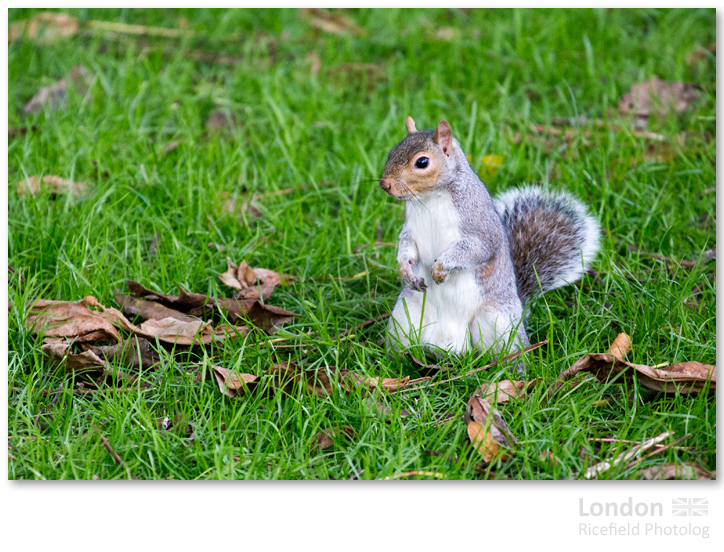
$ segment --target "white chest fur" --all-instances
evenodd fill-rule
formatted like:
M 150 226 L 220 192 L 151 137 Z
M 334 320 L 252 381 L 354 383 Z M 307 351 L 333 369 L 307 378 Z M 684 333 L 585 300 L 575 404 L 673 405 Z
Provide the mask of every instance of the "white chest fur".
M 460 226 L 460 217 L 449 193 L 442 190 L 442 192 L 430 192 L 408 202 L 406 206 L 406 219 L 408 227 L 418 249 L 421 264 L 428 268 L 434 263 L 435 259 L 461 239 Z
M 475 279 L 474 270 L 456 271 L 448 275 L 447 279 L 441 284 L 434 283 L 431 276 L 431 268 L 435 261 L 462 238 L 460 216 L 448 192 L 434 192 L 420 197 L 420 201 L 414 200 L 407 203 L 406 222 L 411 235 L 417 247 L 419 258 L 416 273 L 425 280 L 427 287 L 422 335 L 423 341 L 445 349 L 451 348 L 455 351 L 466 350 L 469 325 L 483 307 L 483 299 Z

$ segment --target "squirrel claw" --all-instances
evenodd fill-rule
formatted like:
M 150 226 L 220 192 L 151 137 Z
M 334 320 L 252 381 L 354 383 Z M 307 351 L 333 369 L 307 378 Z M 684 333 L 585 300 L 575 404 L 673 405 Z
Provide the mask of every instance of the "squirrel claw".
M 425 282 L 424 279 L 420 278 L 416 278 L 408 283 L 408 285 L 411 289 L 416 291 L 425 292 L 427 287 Z
M 448 274 L 443 268 L 441 263 L 438 262 L 433 265 L 432 270 L 432 277 L 434 281 L 438 284 L 440 284 L 444 282 Z

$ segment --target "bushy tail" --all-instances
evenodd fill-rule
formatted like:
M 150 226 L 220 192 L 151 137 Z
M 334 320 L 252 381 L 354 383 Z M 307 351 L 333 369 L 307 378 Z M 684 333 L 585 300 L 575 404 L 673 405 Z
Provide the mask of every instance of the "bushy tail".
M 513 262 L 516 272 L 519 295 L 524 303 L 536 295 L 576 281 L 581 278 L 597 254 L 600 243 L 600 228 L 597 220 L 589 214 L 586 207 L 576 198 L 568 193 L 546 191 L 534 185 L 504 192 L 495 201 L 496 208 L 508 230 Z

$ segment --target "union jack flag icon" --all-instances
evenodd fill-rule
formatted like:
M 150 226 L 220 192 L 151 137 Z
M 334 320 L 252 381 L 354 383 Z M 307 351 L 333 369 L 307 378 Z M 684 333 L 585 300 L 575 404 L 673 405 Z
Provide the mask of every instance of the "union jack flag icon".
M 700 498 L 678 498 L 672 499 L 672 513 L 676 516 L 708 516 L 708 499 Z

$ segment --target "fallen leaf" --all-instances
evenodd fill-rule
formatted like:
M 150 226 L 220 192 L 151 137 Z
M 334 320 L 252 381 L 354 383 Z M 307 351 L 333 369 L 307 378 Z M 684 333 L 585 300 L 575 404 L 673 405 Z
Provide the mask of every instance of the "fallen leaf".
M 492 404 L 498 403 L 500 404 L 509 402 L 511 398 L 520 398 L 530 389 L 541 382 L 543 378 L 537 378 L 529 381 L 511 380 L 504 380 L 497 382 L 486 382 L 481 385 L 477 392 L 482 399 L 486 400 Z
M 333 13 L 327 10 L 318 8 L 301 8 L 300 13 L 304 19 L 306 19 L 311 26 L 331 34 L 342 34 L 348 32 L 359 35 L 364 34 L 364 30 L 355 23 L 351 18 Z
M 632 342 L 631 338 L 628 334 L 624 333 L 619 333 L 609 347 L 608 353 L 622 359 L 631 351 L 632 346 Z
M 684 462 L 682 463 L 670 463 L 651 467 L 639 471 L 638 475 L 641 479 L 648 480 L 673 480 L 677 479 L 694 480 L 713 480 L 716 476 L 716 472 L 712 472 L 692 462 Z
M 354 429 L 350 426 L 345 425 L 341 426 L 337 426 L 323 430 L 318 433 L 314 436 L 315 441 L 312 446 L 312 452 L 317 451 L 321 451 L 326 449 L 343 439 L 353 439 L 355 434 Z
M 648 81 L 635 84 L 631 87 L 631 91 L 620 98 L 619 105 L 620 112 L 624 114 L 630 114 L 640 117 L 648 117 L 654 114 L 665 115 L 671 111 L 682 112 L 688 109 L 689 105 L 699 97 L 699 93 L 693 85 L 687 83 L 662 81 L 655 76 Z
M 215 365 L 210 365 L 220 390 L 224 394 L 230 397 L 242 396 L 248 392 L 252 392 L 259 378 L 255 375 L 244 373 L 236 373 L 231 370 Z
M 210 323 L 200 320 L 182 321 L 172 317 L 159 320 L 152 319 L 142 323 L 139 328 L 146 336 L 155 337 L 167 342 L 176 343 L 180 345 L 191 345 L 197 342 L 207 344 L 214 340 L 214 330 Z
M 84 351 L 79 353 L 74 353 L 72 348 L 73 342 L 65 338 L 45 338 L 40 351 L 49 358 L 54 364 L 60 364 L 65 361 L 64 366 L 66 370 L 79 372 L 100 369 L 105 372 L 110 370 L 108 363 L 91 350 Z
M 282 308 L 267 304 L 263 304 L 255 300 L 250 300 L 240 301 L 232 299 L 227 299 L 223 301 L 218 300 L 220 307 L 226 309 L 230 315 L 230 319 L 234 324 L 237 321 L 232 319 L 235 315 L 239 321 L 245 321 L 244 318 L 238 315 L 238 308 L 242 311 L 253 325 L 269 334 L 273 334 L 278 330 L 280 326 L 289 322 L 294 318 L 300 315 L 286 310 Z
M 180 294 L 176 296 L 164 294 L 147 289 L 137 282 L 129 281 L 128 285 L 132 294 L 149 302 L 160 303 L 178 312 L 169 316 L 182 320 L 187 320 L 184 314 L 190 317 L 206 317 L 218 314 L 219 309 L 225 312 L 229 322 L 233 324 L 243 324 L 249 321 L 255 326 L 270 334 L 276 332 L 280 326 L 300 315 L 275 306 L 261 303 L 256 299 L 213 298 L 207 295 L 187 292 L 179 286 Z M 125 295 L 118 295 L 115 300 L 123 300 L 124 312 L 139 309 L 138 315 L 149 314 L 154 307 L 127 300 Z M 279 274 L 263 269 L 256 269 L 267 284 Z M 252 271 L 253 277 L 258 277 L 257 273 Z M 255 292 L 249 292 L 252 296 Z
M 58 40 L 74 36 L 79 32 L 79 20 L 66 14 L 54 12 L 40 12 L 30 19 L 18 21 L 10 25 L 8 38 L 10 42 L 22 37 L 26 39 L 32 40 L 42 45 L 49 44 Z
M 119 341 L 119 335 L 117 329 L 108 321 L 89 309 L 88 305 L 98 305 L 97 300 L 93 297 L 87 297 L 77 303 L 65 301 L 38 300 L 31 306 L 27 318 L 27 325 L 31 333 L 37 334 L 41 333 L 47 337 L 58 337 L 71 338 L 77 342 L 108 342 L 115 343 Z
M 371 377 L 361 376 L 351 371 L 349 371 L 344 374 L 344 379 L 351 382 L 356 385 L 361 385 L 370 390 L 379 389 L 387 391 L 396 391 L 408 385 L 410 380 L 410 376 L 405 376 L 401 378 L 391 378 Z
M 159 320 L 171 317 L 184 321 L 190 321 L 195 319 L 174 309 L 167 307 L 162 304 L 131 296 L 127 294 L 119 294 L 115 296 L 115 300 L 119 305 L 126 316 L 132 317 L 139 316 L 147 320 L 152 319 Z
M 70 71 L 69 75 L 61 79 L 50 86 L 41 88 L 35 96 L 25 105 L 24 110 L 25 114 L 41 112 L 44 107 L 55 108 L 60 108 L 65 105 L 68 87 L 72 84 L 76 87 L 79 95 L 85 95 L 92 79 L 93 74 L 82 66 L 74 66 Z
M 484 461 L 490 462 L 496 458 L 506 460 L 510 458 L 508 451 L 517 445 L 517 440 L 496 410 L 492 408 L 489 402 L 476 393 L 470 398 L 464 417 L 467 427 L 468 435 L 476 451 L 482 456 Z
M 88 186 L 84 183 L 80 182 L 76 182 L 52 175 L 44 175 L 42 178 L 38 175 L 33 175 L 16 183 L 18 193 L 22 195 L 29 193 L 34 196 L 38 195 L 42 193 L 46 193 L 53 197 L 66 194 L 81 198 L 88 190 Z
M 655 368 L 650 366 L 630 363 L 608 353 L 591 353 L 583 357 L 559 376 L 558 383 L 563 382 L 582 372 L 592 373 L 599 380 L 604 381 L 622 372 L 623 376 L 618 382 L 627 381 L 630 385 L 635 377 L 644 388 L 667 393 L 677 393 L 686 394 L 707 391 L 711 394 L 715 394 L 716 388 L 716 367 L 694 361 L 678 363 L 662 368 Z
M 152 349 L 148 340 L 142 337 L 133 336 L 113 345 L 105 346 L 87 345 L 87 350 L 94 353 L 98 358 L 105 359 L 108 363 L 129 366 L 136 368 L 149 369 L 159 362 L 160 358 L 157 352 Z
M 239 290 L 235 297 L 240 300 L 261 298 L 265 300 L 270 297 L 275 287 L 282 283 L 282 277 L 278 273 L 268 269 L 259 268 L 253 269 L 243 260 L 238 267 L 227 257 L 228 270 L 219 276 L 220 280 L 226 285 L 235 289 Z

